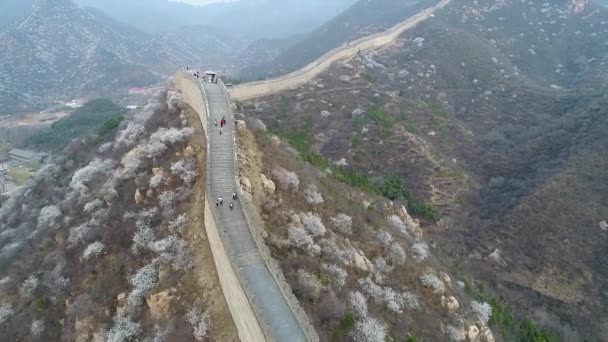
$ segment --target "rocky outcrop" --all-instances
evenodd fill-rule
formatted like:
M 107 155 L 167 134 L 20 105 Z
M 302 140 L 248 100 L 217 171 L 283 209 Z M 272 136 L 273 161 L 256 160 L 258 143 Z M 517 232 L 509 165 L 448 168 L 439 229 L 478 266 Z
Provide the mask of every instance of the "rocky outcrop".
M 238 133 L 245 133 L 246 129 L 247 129 L 247 125 L 246 125 L 245 121 L 240 120 L 236 120 L 236 128 Z
M 135 193 L 134 196 L 134 198 L 136 205 L 139 205 L 143 203 L 144 197 L 138 188 Z
M 480 333 L 479 328 L 475 325 L 471 325 L 467 330 L 467 341 L 472 342 L 478 342 Z
M 275 192 L 276 190 L 276 186 L 274 182 L 266 177 L 264 174 L 260 174 L 260 179 L 265 190 L 266 191 L 271 194 Z
M 250 194 L 252 193 L 252 188 L 251 181 L 246 177 L 241 177 L 240 182 L 242 191 L 245 193 Z
M 456 311 L 459 307 L 459 303 L 455 297 L 454 296 L 444 297 L 446 296 L 441 296 L 441 305 L 445 308 L 446 308 L 451 312 Z
M 502 254 L 500 249 L 495 249 L 488 257 L 488 259 L 492 261 L 497 265 L 503 267 L 507 266 L 507 264 L 502 257 Z
M 146 300 L 147 305 L 149 308 L 151 317 L 155 320 L 165 320 L 169 317 L 171 308 L 176 299 L 176 289 L 172 288 L 149 296 Z
M 409 232 L 411 232 L 416 239 L 420 239 L 423 237 L 423 233 L 418 220 L 417 219 L 413 219 L 409 214 L 405 206 L 401 206 L 399 210 L 399 215 L 402 220 L 406 226 Z

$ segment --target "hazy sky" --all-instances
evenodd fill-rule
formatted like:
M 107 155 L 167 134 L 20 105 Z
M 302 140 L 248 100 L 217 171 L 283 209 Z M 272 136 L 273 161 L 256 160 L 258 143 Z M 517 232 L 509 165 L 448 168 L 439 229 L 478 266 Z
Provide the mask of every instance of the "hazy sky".
M 168 1 L 175 2 L 181 2 L 190 4 L 195 5 L 207 5 L 213 3 L 226 2 L 230 2 L 239 1 L 241 0 L 170 0 Z

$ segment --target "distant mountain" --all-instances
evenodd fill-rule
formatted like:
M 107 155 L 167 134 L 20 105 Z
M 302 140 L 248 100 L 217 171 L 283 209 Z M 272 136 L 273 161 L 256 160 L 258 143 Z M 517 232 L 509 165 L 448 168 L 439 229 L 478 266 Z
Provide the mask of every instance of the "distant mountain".
M 284 38 L 299 33 L 305 33 L 322 24 L 344 10 L 357 0 L 252 0 L 213 4 L 202 7 L 164 0 L 78 0 L 78 4 L 100 8 L 119 21 L 126 22 L 147 33 L 156 33 L 175 30 L 183 26 L 198 25 L 211 26 L 232 36 L 249 42 L 263 38 Z
M 31 8 L 34 0 L 2 0 L 2 2 L 0 5 L 0 31 L 2 30 L 11 24 L 21 19 L 27 15 Z
M 336 47 L 346 42 L 374 33 L 384 30 L 407 18 L 436 1 L 430 0 L 359 0 L 359 1 L 339 15 L 309 33 L 303 38 L 296 42 L 275 58 L 267 62 L 267 66 L 253 70 L 244 70 L 241 75 L 268 75 L 285 73 L 306 65 Z
M 303 36 L 295 36 L 290 38 L 280 39 L 263 39 L 257 40 L 252 43 L 236 57 L 237 59 L 240 72 L 240 77 L 244 79 L 254 79 L 263 78 L 265 75 L 259 70 L 264 70 L 268 65 L 272 63 L 291 46 L 299 41 Z
M 124 24 L 118 23 L 100 11 L 83 9 L 71 0 L 37 0 L 24 20 L 0 34 L 0 89 L 0 112 L 7 113 L 23 110 L 46 102 L 50 99 L 63 99 L 67 94 L 71 97 L 87 95 L 107 95 L 127 87 L 142 86 L 158 82 L 163 74 L 171 74 L 181 65 L 206 65 L 223 62 L 222 56 L 228 54 L 230 49 L 229 39 L 217 36 L 204 27 L 187 28 L 177 32 L 152 35 L 140 32 Z

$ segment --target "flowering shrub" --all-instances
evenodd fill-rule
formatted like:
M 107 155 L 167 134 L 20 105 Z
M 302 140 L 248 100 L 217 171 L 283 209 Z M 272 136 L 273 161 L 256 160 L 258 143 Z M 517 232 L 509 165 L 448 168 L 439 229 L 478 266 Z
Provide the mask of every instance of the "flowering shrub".
M 402 247 L 397 243 L 395 241 L 390 247 L 389 251 L 389 255 L 393 264 L 398 265 L 404 265 L 406 260 L 406 254 Z
M 103 242 L 102 244 L 99 240 L 87 246 L 84 251 L 82 256 L 84 259 L 88 259 L 92 257 L 98 256 L 103 251 L 104 247 Z
M 26 297 L 24 298 L 29 298 L 33 297 L 34 294 L 39 285 L 39 281 L 38 277 L 34 275 L 30 275 L 27 279 L 25 279 L 21 286 L 20 291 L 21 296 Z
M 352 218 L 346 214 L 340 213 L 335 217 L 331 219 L 333 223 L 335 228 L 340 232 L 347 235 L 352 233 Z
M 102 175 L 107 175 L 114 167 L 114 162 L 109 159 L 103 161 L 100 159 L 95 159 L 86 166 L 76 171 L 72 177 L 71 181 L 69 185 L 73 189 L 77 190 L 83 194 L 89 191 L 88 187 L 88 183 L 98 177 Z
M 12 309 L 11 305 L 7 304 L 0 304 L 0 324 L 4 323 L 7 320 L 14 314 L 14 310 Z
M 466 338 L 464 329 L 460 329 L 455 327 L 451 325 L 450 325 L 446 327 L 446 334 L 451 341 L 464 341 Z
M 137 141 L 140 136 L 144 133 L 145 129 L 143 125 L 133 122 L 129 122 L 127 126 L 121 131 L 117 135 L 114 141 L 113 145 L 115 148 L 130 147 L 134 145 Z
M 45 328 L 44 321 L 40 320 L 34 320 L 31 325 L 30 330 L 31 335 L 34 337 L 40 337 L 42 334 Z
M 288 239 L 292 246 L 303 249 L 303 250 L 307 250 L 311 249 L 314 243 L 313 238 L 309 234 L 306 229 L 299 225 L 291 225 L 288 229 Z
M 209 316 L 207 313 L 201 313 L 195 306 L 187 313 L 187 321 L 191 324 L 193 331 L 193 335 L 196 341 L 204 341 L 210 329 L 210 325 Z
M 38 229 L 45 228 L 55 223 L 57 218 L 61 215 L 61 211 L 58 206 L 53 205 L 49 205 L 44 207 L 41 209 L 38 217 L 37 226 Z
M 276 167 L 272 172 L 272 176 L 278 183 L 280 187 L 284 190 L 298 191 L 300 181 L 296 173 L 287 170 L 281 167 Z
M 384 342 L 386 338 L 386 326 L 376 319 L 371 317 L 367 317 L 357 322 L 352 335 L 353 339 L 357 342 Z
M 492 315 L 492 308 L 488 303 L 484 302 L 472 301 L 471 303 L 471 307 L 473 312 L 476 316 L 480 323 L 483 325 L 487 324 L 490 319 Z
M 352 291 L 354 292 L 350 292 L 349 299 L 350 305 L 354 311 L 358 318 L 363 318 L 367 317 L 368 311 L 367 304 L 367 300 L 361 292 L 357 291 Z
M 308 213 L 304 213 L 300 214 L 300 218 L 304 226 L 309 233 L 314 237 L 322 236 L 326 234 L 326 229 L 320 217 L 314 213 L 310 212 Z
M 436 293 L 441 294 L 445 292 L 445 285 L 435 274 L 431 272 L 427 272 L 420 277 L 420 280 L 423 286 L 433 289 L 435 294 Z
M 332 279 L 333 281 L 336 285 L 341 287 L 345 285 L 348 274 L 344 269 L 334 264 L 323 264 L 322 269 L 332 275 Z
M 428 258 L 430 254 L 428 245 L 424 242 L 417 242 L 412 245 L 411 249 L 414 259 L 419 262 L 424 260 Z
M 304 193 L 305 199 L 308 204 L 312 206 L 315 206 L 323 203 L 325 201 L 324 200 L 320 192 L 318 192 L 316 185 L 312 184 L 311 184 L 305 189 Z
M 297 275 L 298 283 L 304 292 L 304 296 L 305 295 L 316 300 L 319 296 L 323 287 L 320 281 L 316 276 L 309 273 L 303 270 L 299 270 Z
M 158 279 L 158 271 L 155 264 L 149 264 L 139 269 L 136 274 L 131 277 L 129 281 L 133 288 L 127 299 L 130 308 L 135 309 L 139 307 L 144 297 L 148 295 L 152 289 L 156 286 Z
M 105 334 L 106 342 L 117 342 L 132 341 L 136 339 L 141 333 L 142 329 L 139 323 L 132 322 L 124 313 L 118 313 L 113 319 L 113 325 L 109 331 Z
M 179 175 L 186 185 L 189 186 L 193 184 L 196 180 L 198 173 L 196 162 L 193 158 L 186 158 L 188 159 L 183 159 L 171 165 L 171 170 L 174 175 Z

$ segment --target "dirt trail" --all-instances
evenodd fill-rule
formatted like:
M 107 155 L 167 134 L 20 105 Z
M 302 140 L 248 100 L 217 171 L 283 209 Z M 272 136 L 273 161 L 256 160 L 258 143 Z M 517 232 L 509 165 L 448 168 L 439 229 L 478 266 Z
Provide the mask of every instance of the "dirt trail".
M 266 80 L 241 84 L 236 86 L 230 90 L 230 95 L 233 100 L 246 100 L 258 97 L 262 97 L 273 93 L 296 88 L 310 81 L 329 68 L 331 64 L 339 60 L 352 58 L 360 51 L 375 49 L 392 44 L 401 34 L 414 27 L 420 23 L 433 16 L 433 13 L 443 8 L 451 2 L 451 0 L 442 0 L 434 6 L 423 10 L 415 15 L 387 30 L 383 32 L 362 38 L 345 44 L 328 52 L 323 56 L 299 70 L 273 79 Z

